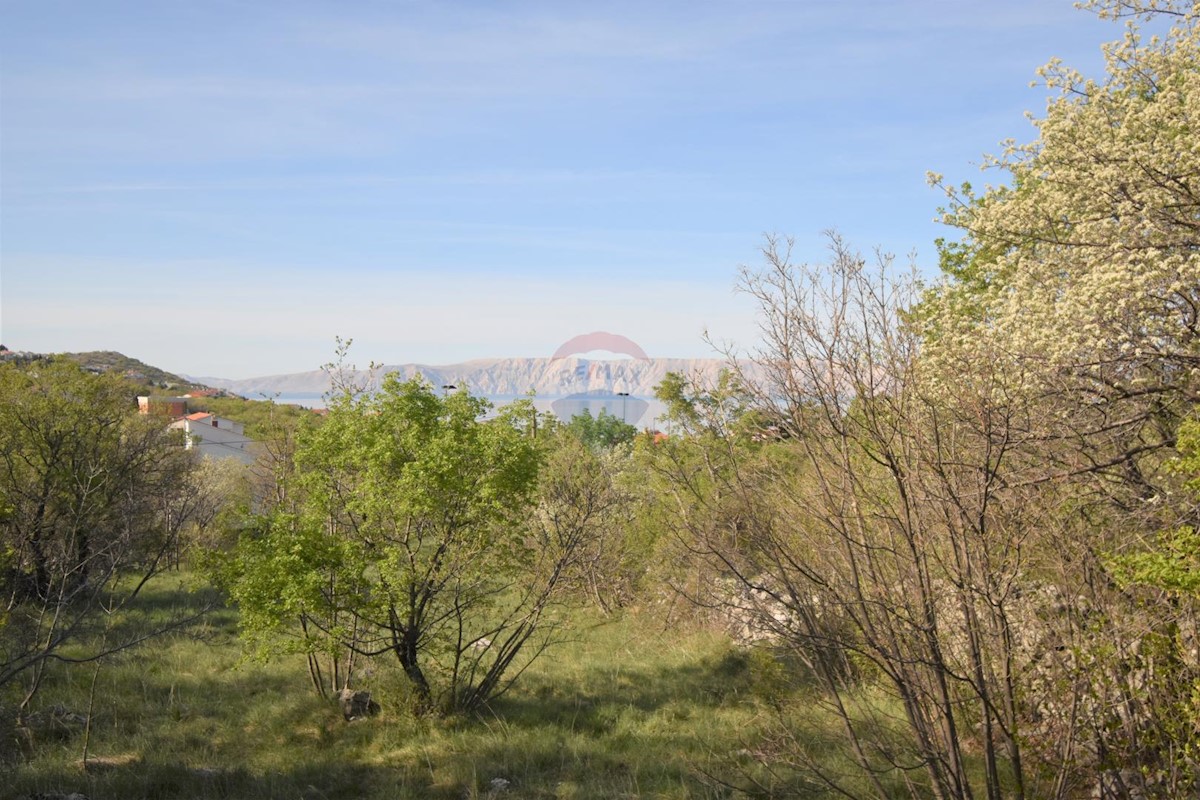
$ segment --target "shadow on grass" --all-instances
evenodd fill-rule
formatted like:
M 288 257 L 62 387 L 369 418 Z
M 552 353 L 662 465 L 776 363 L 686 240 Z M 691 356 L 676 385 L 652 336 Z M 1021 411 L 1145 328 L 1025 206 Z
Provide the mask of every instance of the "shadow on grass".
M 562 786 L 587 786 L 580 796 L 597 797 L 677 796 L 686 797 L 825 797 L 829 788 L 779 763 L 761 745 L 765 731 L 778 745 L 780 734 L 795 736 L 792 744 L 833 764 L 844 756 L 844 742 L 813 709 L 803 705 L 812 690 L 811 680 L 787 662 L 786 654 L 764 649 L 711 652 L 691 658 L 645 663 L 599 664 L 571 685 L 548 673 L 523 678 L 520 691 L 495 699 L 488 710 L 507 735 L 490 741 L 476 754 L 480 768 L 524 782 L 522 797 L 563 797 Z M 763 700 L 767 696 L 793 708 L 799 705 L 809 724 L 784 730 L 785 719 Z
M 279 798 L 313 800 L 375 796 L 447 798 L 464 796 L 460 787 L 440 787 L 408 779 L 400 772 L 387 768 L 350 763 L 342 764 L 322 763 L 298 765 L 294 769 L 252 774 L 244 768 L 224 769 L 211 768 L 197 769 L 177 764 L 139 763 L 107 768 L 95 765 L 86 774 L 80 767 L 69 767 L 32 773 L 19 771 L 14 785 L 10 783 L 6 791 L 15 789 L 15 797 L 62 796 L 77 792 L 91 798 L 135 798 L 262 799 Z
M 580 685 L 565 685 L 551 676 L 531 673 L 517 691 L 496 701 L 485 718 L 438 722 L 389 717 L 346 725 L 331 704 L 316 697 L 286 669 L 249 669 L 240 680 L 207 665 L 183 663 L 184 669 L 172 669 L 170 659 L 141 664 L 126 658 L 102 681 L 107 698 L 97 706 L 94 754 L 133 753 L 133 758 L 87 775 L 64 752 L 80 753 L 80 738 L 61 743 L 58 758 L 42 758 L 18 770 L 17 797 L 44 792 L 80 792 L 89 797 L 309 798 L 338 797 L 485 797 L 493 777 L 511 781 L 511 797 L 569 797 L 652 796 L 723 797 L 705 787 L 694 764 L 708 755 L 703 745 L 693 741 L 688 716 L 700 708 L 714 709 L 745 690 L 745 665 L 737 658 L 712 656 L 666 668 L 627 666 L 614 676 L 609 664 L 585 671 Z M 83 685 L 60 687 L 56 700 L 82 703 Z M 397 746 L 394 755 L 380 745 L 385 738 Z
M 764 673 L 753 655 L 704 640 L 691 645 L 644 636 L 636 625 L 567 651 L 550 653 L 475 720 L 414 720 L 393 707 L 376 719 L 346 725 L 331 702 L 317 699 L 306 684 L 301 657 L 266 665 L 241 665 L 234 610 L 225 606 L 216 590 L 167 577 L 130 608 L 130 626 L 212 608 L 195 628 L 156 640 L 104 664 L 98 674 L 91 752 L 108 757 L 86 774 L 77 764 L 82 738 L 39 746 L 33 760 L 18 767 L 14 781 L 0 787 L 0 797 L 79 792 L 89 797 L 312 798 L 359 797 L 415 798 L 486 797 L 492 778 L 510 781 L 509 797 L 729 797 L 732 792 L 705 775 L 737 775 L 739 752 L 756 733 L 755 700 L 764 689 Z M 87 709 L 91 670 L 48 678 L 44 703 Z
M 633 709 L 645 713 L 651 713 L 673 703 L 715 708 L 749 695 L 753 678 L 746 658 L 742 653 L 730 652 L 716 657 L 706 656 L 684 664 L 647 666 L 631 662 L 616 667 L 607 664 L 587 672 L 580 682 L 566 685 L 553 675 L 533 674 L 522 676 L 518 690 L 507 693 L 491 702 L 488 714 L 515 724 L 536 724 L 592 729 L 600 734 L 607 729 L 601 713 L 604 709 Z
M 726 797 L 728 791 L 706 780 L 700 767 L 738 747 L 737 733 L 720 729 L 722 709 L 728 710 L 747 697 L 752 679 L 746 659 L 740 653 L 722 653 L 669 664 L 605 663 L 583 670 L 575 682 L 564 681 L 559 675 L 540 673 L 524 675 L 518 689 L 495 699 L 472 725 L 499 728 L 499 734 L 482 739 L 473 754 L 475 768 L 481 775 L 505 777 L 521 797 L 628 797 L 649 796 Z
M 236 636 L 237 611 L 228 605 L 224 594 L 212 586 L 195 584 L 193 576 L 176 577 L 169 573 L 148 585 L 124 606 L 120 621 L 110 632 L 110 637 L 119 640 L 124 637 L 133 638 L 136 634 L 154 630 L 176 630 L 202 636 L 218 636 L 224 640 Z

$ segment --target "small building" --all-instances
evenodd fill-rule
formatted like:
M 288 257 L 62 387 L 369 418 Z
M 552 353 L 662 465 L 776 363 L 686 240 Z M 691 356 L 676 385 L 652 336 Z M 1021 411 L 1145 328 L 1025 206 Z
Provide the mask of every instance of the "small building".
M 254 442 L 244 435 L 244 427 L 241 423 L 204 412 L 196 412 L 182 417 L 171 424 L 170 428 L 185 431 L 185 448 L 198 451 L 202 455 L 217 458 L 234 458 L 246 464 L 252 464 L 256 457 L 253 446 Z
M 182 417 L 187 414 L 187 398 L 179 396 L 137 396 L 138 408 L 140 414 L 157 414 L 174 418 Z

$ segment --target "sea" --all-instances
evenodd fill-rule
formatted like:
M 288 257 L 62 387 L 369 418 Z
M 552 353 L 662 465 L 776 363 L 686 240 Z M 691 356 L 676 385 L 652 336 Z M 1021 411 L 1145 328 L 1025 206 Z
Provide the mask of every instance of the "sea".
M 573 398 L 554 396 L 535 396 L 531 399 L 538 412 L 552 412 L 565 420 L 586 409 L 594 416 L 598 416 L 601 410 L 642 430 L 664 430 L 667 424 L 662 419 L 666 412 L 666 405 L 655 398 L 631 396 L 625 397 L 618 396 Z M 315 392 L 302 392 L 276 395 L 272 398 L 251 398 L 256 399 L 273 399 L 276 403 L 297 405 L 307 408 L 323 408 L 327 405 L 325 395 Z M 528 395 L 484 396 L 496 409 L 520 399 L 528 399 Z

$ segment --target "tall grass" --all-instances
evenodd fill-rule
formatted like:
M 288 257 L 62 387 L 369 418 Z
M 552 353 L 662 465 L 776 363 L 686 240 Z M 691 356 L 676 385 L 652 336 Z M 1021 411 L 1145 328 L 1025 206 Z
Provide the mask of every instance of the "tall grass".
M 574 639 L 548 652 L 482 714 L 468 718 L 418 717 L 406 710 L 406 685 L 400 668 L 382 663 L 360 682 L 384 704 L 380 716 L 346 724 L 335 707 L 310 691 L 302 658 L 264 664 L 245 661 L 236 636 L 236 612 L 225 608 L 209 615 L 201 627 L 154 642 L 98 666 L 56 667 L 34 704 L 91 713 L 92 725 L 85 768 L 82 731 L 25 742 L 25 756 L 0 794 L 18 797 L 44 792 L 81 792 L 92 798 L 337 798 L 460 798 L 499 796 L 494 779 L 506 781 L 505 796 L 526 798 L 714 798 L 734 796 L 738 785 L 753 795 L 795 795 L 805 784 L 768 776 L 750 755 L 775 724 L 775 711 L 763 699 L 763 678 L 755 659 L 715 633 L 665 627 L 649 613 L 632 613 L 615 622 L 580 614 Z M 181 604 L 202 604 L 207 590 L 169 579 L 152 589 L 128 624 L 170 613 Z M 752 773 L 761 780 L 758 789 L 744 778 Z

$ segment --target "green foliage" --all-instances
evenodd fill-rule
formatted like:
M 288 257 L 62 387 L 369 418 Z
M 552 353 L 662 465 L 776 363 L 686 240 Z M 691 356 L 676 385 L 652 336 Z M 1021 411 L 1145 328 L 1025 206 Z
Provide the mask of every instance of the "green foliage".
M 636 499 L 629 486 L 635 471 L 629 448 L 620 447 L 597 449 L 589 446 L 565 426 L 548 439 L 546 459 L 539 481 L 539 499 L 536 516 L 539 539 L 534 546 L 540 550 L 571 550 L 571 559 L 562 565 L 566 568 L 564 589 L 608 613 L 633 603 L 648 565 L 649 553 L 642 547 L 632 521 Z
M 752 533 L 756 522 L 771 517 L 773 500 L 760 478 L 775 452 L 781 428 L 765 423 L 769 416 L 760 411 L 735 375 L 723 370 L 715 386 L 704 387 L 677 374 L 669 374 L 655 393 L 667 405 L 672 434 L 661 441 L 640 438 L 635 454 L 636 467 L 629 479 L 630 491 L 638 498 L 633 524 L 647 564 L 647 584 L 673 587 L 695 603 L 692 611 L 702 618 L 711 617 L 724 626 L 744 616 L 729 592 L 737 581 L 759 575 L 761 565 Z
M 1107 561 L 1117 577 L 1126 584 L 1147 586 L 1200 601 L 1200 530 L 1192 525 L 1182 525 L 1165 530 L 1159 534 L 1152 550 L 1120 554 L 1110 554 Z M 1184 489 L 1200 498 L 1200 419 L 1192 418 L 1181 424 L 1178 432 L 1176 446 L 1177 456 L 1170 464 L 1171 470 L 1183 478 Z
M 305 635 L 296 625 L 297 621 L 327 616 L 327 597 L 335 593 L 338 586 L 350 580 L 348 573 L 353 564 L 342 558 L 344 548 L 317 528 L 299 523 L 295 516 L 282 511 L 256 519 L 254 527 L 243 531 L 232 557 L 215 560 L 217 582 L 228 589 L 240 612 L 240 628 L 257 657 L 264 660 L 278 654 L 316 652 L 322 643 L 317 637 Z M 331 626 L 329 634 L 333 638 L 346 635 L 344 628 Z
M 673 431 L 682 434 L 720 436 L 751 437 L 763 434 L 773 423 L 756 405 L 750 391 L 739 376 L 729 369 L 721 369 L 714 386 L 704 386 L 682 374 L 669 372 L 655 389 L 655 397 L 666 405 L 668 411 L 664 416 Z
M 315 424 L 317 416 L 314 412 L 296 405 L 276 403 L 271 400 L 254 400 L 233 396 L 220 396 L 190 399 L 189 406 L 190 411 L 206 411 L 242 423 L 249 438 L 261 441 L 280 436 L 281 428 L 292 432 L 301 425 Z
M 260 648 L 330 654 L 332 667 L 322 676 L 312 660 L 314 685 L 336 689 L 350 680 L 355 660 L 388 653 L 397 660 L 426 704 L 473 708 L 504 687 L 503 676 L 538 629 L 550 592 L 542 557 L 554 554 L 534 551 L 527 529 L 542 455 L 534 440 L 518 428 L 532 411 L 521 402 L 482 422 L 490 404 L 463 391 L 443 397 L 421 381 L 404 382 L 389 374 L 375 395 L 346 391 L 333 402 L 323 424 L 297 432 L 293 474 L 284 480 L 285 500 L 247 531 L 221 574 L 241 610 L 246 636 Z
M 86 370 L 96 373 L 107 373 L 122 377 L 131 383 L 149 387 L 159 387 L 182 391 L 199 388 L 207 388 L 200 384 L 195 384 L 177 375 L 147 364 L 139 360 L 114 351 L 88 351 L 90 352 L 66 353 L 57 357 L 77 363 Z
M 565 428 L 587 446 L 596 449 L 610 449 L 618 445 L 631 442 L 637 434 L 637 428 L 612 415 L 602 408 L 597 417 L 593 417 L 587 408 L 571 419 Z
M 1185 482 L 1185 487 L 1196 495 L 1200 497 L 1200 416 L 1195 416 L 1181 423 L 1177 433 L 1176 448 L 1178 455 L 1172 466 L 1174 471 L 1183 477 Z
M 1156 549 L 1152 551 L 1112 556 L 1108 562 L 1117 577 L 1127 584 L 1133 584 L 1155 587 L 1171 593 L 1185 595 L 1200 599 L 1200 532 L 1191 527 L 1181 527 L 1161 533 L 1156 543 Z
M 369 688 L 383 706 L 380 716 L 346 724 L 331 703 L 293 689 L 304 677 L 303 662 L 243 663 L 236 638 L 236 609 L 212 613 L 202 636 L 168 637 L 133 657 L 107 662 L 98 673 L 88 769 L 80 766 L 82 732 L 72 730 L 51 739 L 32 733 L 20 762 L 3 764 L 6 797 L 77 792 L 90 797 L 173 797 L 241 799 L 324 797 L 454 799 L 488 796 L 493 777 L 510 781 L 507 797 L 591 799 L 622 797 L 723 798 L 740 795 L 709 777 L 716 776 L 753 792 L 748 775 L 775 786 L 777 796 L 798 796 L 784 766 L 758 747 L 761 735 L 772 730 L 773 711 L 755 699 L 755 672 L 722 636 L 677 626 L 664 627 L 658 613 L 630 613 L 614 621 L 578 612 L 573 627 L 586 632 L 530 667 L 520 682 L 481 718 L 415 716 L 406 710 L 406 676 L 388 660 L 377 664 Z M 150 586 L 141 601 L 120 614 L 130 625 L 148 624 L 154 609 L 191 601 L 200 610 L 211 591 L 194 575 L 183 573 Z M 91 674 L 52 674 L 33 713 L 57 706 L 86 711 Z M 832 718 L 811 704 L 795 711 L 816 729 L 805 743 L 821 750 L 832 768 L 844 768 Z
M 128 591 L 134 593 L 177 552 L 179 527 L 190 506 L 187 478 L 195 465 L 176 434 L 166 430 L 161 420 L 138 416 L 124 381 L 115 375 L 89 373 L 67 359 L 57 359 L 24 365 L 0 364 L 0 509 L 0 553 L 4 563 L 0 584 L 6 614 L 0 634 L 0 688 L 31 671 L 31 693 L 48 659 L 62 658 L 60 651 L 122 600 L 116 585 L 130 572 L 141 576 Z

